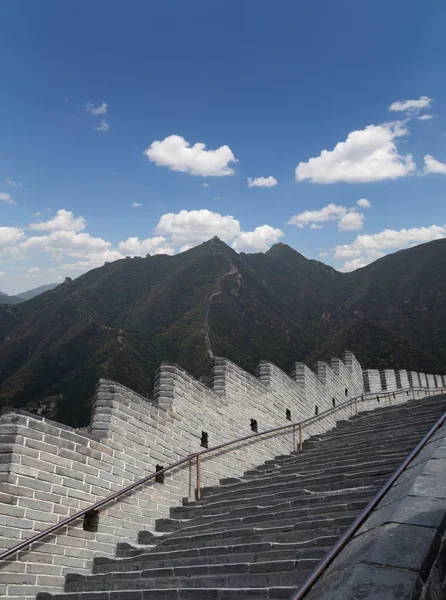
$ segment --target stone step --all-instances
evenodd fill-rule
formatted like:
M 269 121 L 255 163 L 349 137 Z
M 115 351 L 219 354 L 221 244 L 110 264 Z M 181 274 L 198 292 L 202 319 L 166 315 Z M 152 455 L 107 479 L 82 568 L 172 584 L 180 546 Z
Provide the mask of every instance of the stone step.
M 271 544 L 261 543 L 259 544 L 247 544 L 243 546 L 223 546 L 211 549 L 216 553 L 200 553 L 199 549 L 186 551 L 160 552 L 150 552 L 139 555 L 138 559 L 133 558 L 115 559 L 96 558 L 93 567 L 93 573 L 102 573 L 140 571 L 150 568 L 183 567 L 190 566 L 238 563 L 255 563 L 280 560 L 293 560 L 308 559 L 321 560 L 328 550 L 330 546 L 313 546 L 301 548 L 295 544 Z M 249 547 L 261 549 L 256 551 L 246 552 Z M 237 551 L 238 547 L 242 550 Z M 195 551 L 196 556 L 192 555 Z
M 105 582 L 114 581 L 120 581 L 128 579 L 149 579 L 154 580 L 159 578 L 182 577 L 192 578 L 197 576 L 201 577 L 240 574 L 263 574 L 293 571 L 308 571 L 314 568 L 319 561 L 316 557 L 299 559 L 295 557 L 287 559 L 281 556 L 281 559 L 255 562 L 251 561 L 193 565 L 182 565 L 162 567 L 157 567 L 151 564 L 146 564 L 144 568 L 139 570 L 115 571 L 90 575 L 68 574 L 66 578 L 66 591 L 79 591 L 78 586 L 88 583 L 91 591 L 99 581 L 102 587 Z
M 331 517 L 317 516 L 310 520 L 276 526 L 272 525 L 244 526 L 227 530 L 221 530 L 205 532 L 192 532 L 188 533 L 176 532 L 158 538 L 157 550 L 174 545 L 177 549 L 182 548 L 215 545 L 217 541 L 230 545 L 244 543 L 246 539 L 259 541 L 260 539 L 277 542 L 303 541 L 326 535 L 333 535 L 349 525 L 360 511 L 352 511 L 345 515 Z M 139 532 L 138 543 L 144 543 L 146 532 Z M 149 532 L 149 539 L 153 539 L 151 534 Z
M 156 530 L 160 532 L 187 531 L 212 528 L 214 530 L 225 527 L 230 528 L 236 525 L 249 524 L 254 523 L 254 524 L 287 520 L 293 520 L 296 524 L 301 519 L 306 519 L 319 514 L 337 514 L 361 509 L 367 504 L 368 500 L 362 500 L 345 503 L 336 503 L 330 504 L 326 503 L 321 506 L 304 507 L 292 508 L 285 510 L 281 509 L 273 511 L 271 509 L 267 509 L 242 516 L 236 516 L 230 515 L 219 518 L 212 516 L 206 518 L 200 517 L 188 520 L 162 519 L 158 520 L 156 526 Z
M 379 460 L 370 460 L 362 462 L 352 462 L 346 465 L 340 465 L 333 463 L 323 465 L 303 467 L 300 465 L 291 465 L 286 468 L 278 468 L 273 471 L 263 472 L 255 477 L 244 477 L 246 481 L 234 484 L 234 488 L 245 484 L 249 481 L 262 482 L 264 481 L 280 483 L 282 481 L 292 480 L 296 478 L 311 477 L 316 477 L 324 475 L 348 474 L 360 470 L 364 470 L 387 467 L 396 469 L 402 461 L 400 455 L 391 459 L 383 458 Z
M 355 488 L 348 490 L 331 491 L 327 492 L 317 493 L 311 495 L 305 494 L 297 498 L 285 499 L 280 498 L 274 499 L 273 495 L 269 496 L 249 498 L 249 501 L 243 502 L 243 499 L 231 503 L 230 501 L 210 503 L 200 505 L 194 504 L 194 505 L 178 507 L 172 510 L 173 517 L 186 519 L 200 516 L 204 517 L 208 516 L 243 515 L 249 515 L 269 509 L 282 510 L 286 510 L 293 507 L 305 507 L 322 506 L 328 503 L 339 502 L 348 502 L 363 499 L 370 499 L 378 490 L 379 486 L 370 486 L 363 488 Z
M 94 592 L 83 596 L 81 600 L 279 600 L 288 599 L 297 586 L 277 586 L 275 587 L 265 587 L 257 588 L 253 587 L 239 588 L 189 588 L 181 589 L 174 587 L 170 589 L 152 589 L 144 591 L 142 596 L 141 591 L 136 591 L 126 590 L 124 596 L 122 591 L 110 592 Z M 80 600 L 81 596 L 77 593 L 59 594 L 55 595 L 45 592 L 40 592 L 35 600 Z
M 318 547 L 330 547 L 337 539 L 337 535 L 321 535 L 309 540 L 304 540 L 293 542 L 255 541 L 248 541 L 230 546 L 217 543 L 214 545 L 203 547 L 180 549 L 165 549 L 161 548 L 155 550 L 150 546 L 126 543 L 118 545 L 117 557 L 118 561 L 122 559 L 137 559 L 144 554 L 152 556 L 156 559 L 190 557 L 219 555 L 233 553 L 254 552 L 295 549 L 296 552 L 309 548 Z M 114 562 L 115 558 L 96 557 L 94 560 L 100 564 Z
M 294 499 L 313 497 L 320 497 L 327 493 L 331 493 L 347 491 L 352 491 L 371 487 L 382 486 L 388 478 L 387 476 L 381 476 L 362 480 L 355 481 L 344 482 L 344 486 L 334 486 L 334 484 L 327 484 L 314 487 L 310 491 L 299 486 L 294 486 L 279 492 L 274 492 L 274 490 L 267 491 L 263 490 L 263 493 L 254 494 L 248 498 L 242 495 L 233 499 L 226 497 L 222 498 L 216 497 L 205 506 L 227 506 L 231 504 L 241 506 L 251 503 L 255 505 L 258 504 L 284 501 Z
M 340 473 L 333 475 L 324 475 L 316 477 L 296 477 L 292 479 L 278 483 L 268 481 L 248 484 L 224 487 L 220 492 L 208 493 L 205 499 L 221 500 L 231 498 L 247 498 L 252 495 L 264 495 L 274 491 L 275 494 L 279 494 L 284 490 L 288 491 L 295 490 L 309 489 L 313 491 L 328 489 L 338 489 L 341 487 L 358 487 L 373 484 L 375 477 L 392 474 L 395 469 L 383 468 L 378 468 L 344 474 Z
M 205 574 L 198 574 L 202 567 L 189 567 L 189 575 L 179 575 L 153 576 L 150 570 L 129 574 L 125 573 L 103 575 L 100 580 L 92 579 L 97 576 L 86 576 L 91 578 L 85 580 L 82 575 L 68 575 L 65 587 L 66 592 L 93 592 L 97 590 L 99 582 L 101 591 L 125 591 L 140 590 L 182 588 L 218 588 L 245 587 L 298 586 L 310 572 L 315 561 L 309 561 L 307 568 L 297 568 L 298 561 L 279 561 L 276 572 L 274 563 L 263 563 L 243 564 L 239 565 L 240 570 L 236 572 L 235 565 L 230 565 L 231 573 L 223 570 L 228 565 L 223 565 L 219 573 Z

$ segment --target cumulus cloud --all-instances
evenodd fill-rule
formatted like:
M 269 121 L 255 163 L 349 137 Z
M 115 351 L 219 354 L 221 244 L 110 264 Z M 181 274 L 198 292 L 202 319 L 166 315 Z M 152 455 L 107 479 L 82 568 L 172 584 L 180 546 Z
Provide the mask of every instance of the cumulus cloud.
M 268 225 L 264 225 L 256 228 L 250 232 L 240 232 L 238 238 L 233 242 L 232 247 L 239 252 L 264 252 L 268 250 L 270 246 L 278 241 L 284 234 L 280 229 L 274 228 Z
M 165 213 L 160 219 L 155 229 L 155 235 L 169 236 L 171 245 L 179 247 L 189 244 L 197 245 L 215 236 L 217 236 L 225 242 L 230 243 L 240 234 L 240 223 L 231 216 L 223 216 L 218 213 L 212 212 L 206 209 L 189 211 L 183 210 L 178 213 Z
M 418 113 L 420 110 L 424 109 L 429 108 L 431 103 L 433 99 L 426 96 L 422 96 L 417 100 L 402 100 L 394 102 L 388 107 L 389 111 L 398 112 L 404 112 L 408 115 L 411 116 Z
M 87 233 L 77 233 L 73 231 L 66 231 L 54 231 L 49 234 L 45 235 L 30 237 L 20 244 L 21 249 L 27 252 L 41 250 L 50 253 L 56 258 L 60 258 L 65 255 L 77 258 L 89 257 L 90 258 L 94 255 L 102 260 L 106 254 L 109 260 L 114 260 L 124 257 L 118 252 L 112 251 L 112 244 L 102 239 L 91 236 Z
M 419 116 L 418 115 L 418 120 L 427 121 L 425 120 L 430 120 L 434 117 L 433 116 L 432 114 L 424 114 Z
M 0 249 L 5 247 L 14 245 L 24 238 L 25 238 L 25 234 L 23 230 L 19 228 L 15 227 L 0 227 Z
M 4 183 L 12 187 L 22 187 L 22 183 L 18 182 L 17 182 L 10 177 L 7 177 L 4 179 Z
M 215 150 L 206 150 L 205 143 L 197 143 L 193 146 L 182 137 L 177 135 L 171 135 L 160 141 L 155 141 L 143 152 L 149 160 L 159 166 L 167 166 L 170 170 L 182 172 L 205 177 L 210 176 L 228 176 L 234 174 L 235 170 L 227 165 L 238 162 L 234 156 L 229 146 L 225 145 Z
M 104 120 L 100 120 L 98 125 L 92 127 L 97 131 L 107 132 L 110 129 L 110 125 L 108 121 Z
M 266 187 L 268 188 L 276 186 L 278 182 L 277 181 L 273 176 L 269 176 L 267 177 L 262 177 L 254 178 L 248 177 L 247 179 L 249 188 L 256 187 Z
M 104 115 L 107 114 L 108 106 L 107 102 L 102 102 L 96 105 L 90 101 L 85 104 L 85 111 L 94 116 Z
M 87 224 L 86 220 L 81 216 L 75 219 L 73 213 L 74 212 L 63 209 L 57 210 L 56 216 L 49 220 L 29 224 L 29 229 L 41 231 L 54 231 L 58 230 L 77 231 L 83 230 Z
M 364 228 L 364 222 L 365 218 L 363 214 L 353 211 L 347 214 L 339 220 L 338 227 L 339 231 L 345 231 L 358 230 Z
M 14 204 L 16 203 L 10 194 L 4 192 L 0 192 L 0 202 L 3 202 L 7 204 Z
M 141 203 L 133 202 L 131 205 L 132 208 L 138 208 L 144 206 Z
M 408 229 L 394 230 L 388 229 L 376 234 L 362 235 L 357 236 L 353 243 L 348 245 L 338 245 L 335 249 L 334 258 L 338 260 L 352 259 L 344 263 L 343 270 L 347 271 L 364 266 L 388 253 L 390 251 L 402 249 L 415 245 L 439 239 L 446 238 L 446 225 L 441 226 L 433 225 L 432 226 Z
M 209 183 L 205 182 L 202 184 L 201 183 L 201 187 L 209 187 Z
M 175 253 L 175 249 L 166 244 L 167 240 L 164 236 L 157 236 L 159 237 L 149 238 L 141 240 L 137 237 L 132 237 L 118 244 L 118 249 L 124 256 L 140 256 L 144 257 L 148 254 L 167 254 L 172 255 Z
M 308 180 L 314 183 L 326 184 L 338 182 L 346 182 L 350 183 L 379 181 L 389 179 L 394 179 L 408 175 L 415 170 L 415 164 L 411 154 L 399 155 L 396 143 L 396 139 L 409 133 L 401 122 L 395 122 L 378 125 L 369 125 L 365 129 L 354 131 L 349 133 L 346 140 L 337 144 L 333 150 L 323 150 L 319 156 L 311 158 L 306 162 L 301 162 L 297 165 L 295 173 L 296 181 Z
M 312 223 L 309 227 L 311 227 L 309 228 L 315 230 L 317 229 L 321 229 L 325 227 L 322 225 L 317 225 L 316 223 Z
M 431 173 L 440 174 L 446 174 L 446 163 L 443 163 L 437 160 L 431 155 L 424 155 L 424 162 L 425 163 L 424 170 L 424 174 L 433 174 Z
M 364 199 L 359 199 L 356 204 L 362 208 L 369 208 L 371 207 L 371 203 L 368 199 L 362 198 Z
M 323 251 L 319 253 L 319 255 L 321 258 L 325 258 L 329 256 L 329 253 L 325 251 Z
M 333 220 L 338 220 L 346 215 L 349 210 L 347 207 L 331 203 L 320 210 L 306 210 L 299 214 L 295 215 L 289 220 L 288 224 L 293 224 L 301 228 L 311 223 L 316 223 L 325 222 Z
M 35 267 L 28 269 L 27 273 L 30 275 L 34 275 L 40 272 L 41 269 L 38 267 Z

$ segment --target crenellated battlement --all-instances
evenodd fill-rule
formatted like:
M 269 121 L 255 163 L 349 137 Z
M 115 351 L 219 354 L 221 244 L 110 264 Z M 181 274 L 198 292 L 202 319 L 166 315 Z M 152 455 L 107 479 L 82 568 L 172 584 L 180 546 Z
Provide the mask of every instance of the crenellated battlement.
M 225 358 L 215 357 L 210 375 L 210 385 L 206 386 L 177 365 L 163 362 L 156 373 L 153 399 L 149 400 L 116 382 L 101 379 L 96 387 L 90 424 L 87 431 L 73 429 L 38 416 L 18 411 L 4 411 L 0 418 L 0 506 L 1 548 L 6 549 L 93 503 L 163 467 L 200 450 L 204 437 L 210 447 L 249 435 L 254 424 L 262 431 L 307 419 L 332 408 L 337 409 L 304 429 L 304 438 L 323 433 L 354 414 L 354 404 L 341 405 L 347 399 L 369 393 L 388 394 L 409 387 L 426 389 L 416 394 L 418 398 L 446 385 L 445 377 L 401 371 L 363 370 L 353 354 L 347 351 L 342 358 L 334 358 L 328 363 L 319 362 L 315 372 L 303 363 L 295 363 L 289 375 L 270 362 L 261 361 L 254 376 Z M 164 483 L 150 483 L 101 511 L 97 531 L 84 530 L 82 519 L 60 535 L 22 554 L 19 560 L 0 564 L 0 593 L 8 598 L 32 600 L 37 590 L 57 591 L 61 588 L 66 571 L 89 572 L 94 555 L 112 556 L 117 542 L 136 540 L 139 530 L 153 531 L 156 520 L 168 516 L 170 508 L 195 497 L 195 463 L 187 463 L 165 475 Z M 292 428 L 207 455 L 202 460 L 201 486 L 215 485 L 223 478 L 236 477 L 278 455 L 287 454 L 296 449 L 296 432 Z M 374 395 L 360 403 L 360 410 L 370 410 L 381 406 Z M 405 392 L 391 401 L 402 402 L 410 398 Z

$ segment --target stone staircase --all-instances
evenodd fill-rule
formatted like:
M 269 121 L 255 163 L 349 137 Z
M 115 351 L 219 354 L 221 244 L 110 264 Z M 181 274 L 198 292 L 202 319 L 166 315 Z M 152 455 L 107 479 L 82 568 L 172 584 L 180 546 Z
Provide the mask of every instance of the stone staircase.
M 137 544 L 119 544 L 116 559 L 96 557 L 92 575 L 69 574 L 66 578 L 65 594 L 40 593 L 37 600 L 235 600 L 288 598 L 399 465 L 446 409 L 446 395 L 408 401 L 402 405 L 377 409 L 338 424 L 334 430 L 306 441 L 302 452 L 277 457 L 238 479 L 223 480 L 219 486 L 203 489 L 202 500 L 172 509 L 170 518 L 158 521 L 156 534 L 141 531 Z

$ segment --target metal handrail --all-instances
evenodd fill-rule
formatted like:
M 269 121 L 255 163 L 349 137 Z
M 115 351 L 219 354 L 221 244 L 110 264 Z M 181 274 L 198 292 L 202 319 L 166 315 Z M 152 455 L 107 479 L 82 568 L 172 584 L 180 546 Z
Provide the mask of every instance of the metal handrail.
M 363 401 L 370 396 L 378 398 L 381 396 L 388 397 L 391 403 L 391 396 L 395 397 L 395 394 L 419 391 L 442 390 L 444 388 L 403 388 L 392 391 L 380 392 L 371 392 L 350 398 L 339 404 L 318 414 L 299 422 L 288 424 L 225 442 L 216 446 L 193 453 L 135 482 L 80 511 L 62 520 L 43 531 L 23 541 L 0 554 L 0 560 L 4 560 L 62 528 L 67 526 L 89 513 L 100 509 L 111 502 L 125 495 L 155 478 L 193 459 L 197 459 L 197 499 L 200 500 L 200 461 L 202 456 L 228 447 L 246 441 L 289 429 L 299 427 L 299 450 L 302 450 L 303 438 L 302 434 L 303 426 L 320 420 L 324 417 L 350 404 L 355 403 L 356 415 L 358 414 L 358 401 Z
M 304 582 L 292 595 L 288 600 L 302 600 L 351 539 L 356 532 L 369 516 L 403 472 L 424 447 L 429 440 L 438 429 L 443 425 L 446 420 L 446 411 L 392 475 L 374 497 L 342 535 L 310 574 Z

